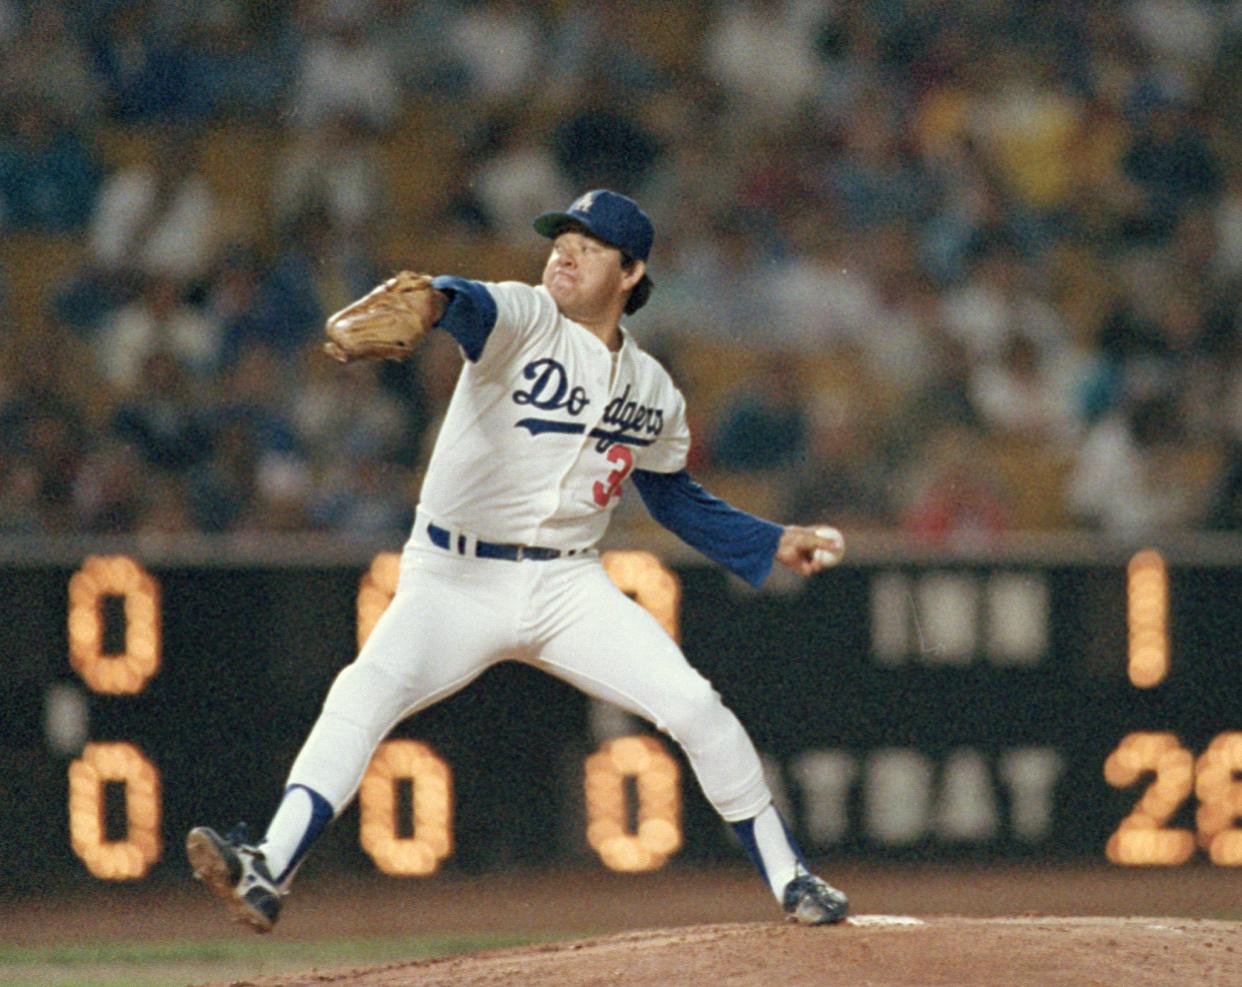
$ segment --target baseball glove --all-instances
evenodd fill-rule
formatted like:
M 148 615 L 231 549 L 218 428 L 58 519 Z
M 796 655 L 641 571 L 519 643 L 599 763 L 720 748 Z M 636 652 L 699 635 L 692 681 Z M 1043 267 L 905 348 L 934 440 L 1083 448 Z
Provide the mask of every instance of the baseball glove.
M 432 327 L 442 312 L 440 297 L 432 287 L 432 277 L 426 274 L 402 271 L 379 285 L 366 295 L 330 316 L 325 325 L 326 340 L 324 348 L 328 355 L 343 363 L 361 359 L 405 359 L 411 354 L 414 346 Z

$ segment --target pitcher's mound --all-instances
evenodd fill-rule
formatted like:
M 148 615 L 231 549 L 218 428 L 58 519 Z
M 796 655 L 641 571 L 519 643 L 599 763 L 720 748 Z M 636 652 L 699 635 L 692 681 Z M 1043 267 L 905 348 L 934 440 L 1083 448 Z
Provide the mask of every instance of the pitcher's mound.
M 777 923 L 722 924 L 646 931 L 348 971 L 325 971 L 245 982 L 256 987 L 405 987 L 492 987 L 520 985 L 651 987 L 782 987 L 799 984 L 833 987 L 1160 987 L 1190 983 L 1199 987 L 1238 987 L 1242 982 L 1242 925 L 1233 922 L 1147 918 L 1074 918 L 1052 917 L 975 918 L 862 915 L 836 927 L 809 928 Z

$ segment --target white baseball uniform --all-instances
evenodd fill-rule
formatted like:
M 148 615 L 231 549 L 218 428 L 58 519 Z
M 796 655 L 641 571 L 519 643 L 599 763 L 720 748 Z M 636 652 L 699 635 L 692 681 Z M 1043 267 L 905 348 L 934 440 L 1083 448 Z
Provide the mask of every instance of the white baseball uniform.
M 483 286 L 495 305 L 495 322 L 477 358 L 464 365 L 430 462 L 413 531 L 405 547 L 396 595 L 355 662 L 341 672 L 327 698 L 321 715 L 291 771 L 289 782 L 320 793 L 337 813 L 350 801 L 378 743 L 397 722 L 459 690 L 493 664 L 507 659 L 526 662 L 653 723 L 682 745 L 707 797 L 727 821 L 752 818 L 772 801 L 755 749 L 738 721 L 653 617 L 613 586 L 593 548 L 603 534 L 626 477 L 634 468 L 665 474 L 683 470 L 690 442 L 683 399 L 664 369 L 623 331 L 621 349 L 613 354 L 592 332 L 562 316 L 545 288 L 508 282 Z M 484 556 L 488 546 L 533 546 L 533 555 L 520 559 Z
M 771 800 L 757 753 L 740 723 L 652 616 L 613 586 L 594 549 L 629 478 L 654 518 L 702 552 L 757 585 L 769 572 L 783 529 L 707 495 L 684 470 L 690 443 L 683 398 L 658 362 L 643 352 L 623 328 L 615 353 L 593 332 L 564 316 L 545 287 L 441 277 L 433 282 L 448 300 L 438 325 L 453 335 L 467 358 L 436 442 L 393 599 L 354 662 L 339 674 L 290 773 L 287 790 L 258 848 L 199 826 L 187 836 L 187 851 L 198 874 L 254 927 L 269 931 L 279 911 L 279 900 L 312 842 L 353 797 L 378 743 L 398 721 L 456 692 L 494 664 L 510 659 L 530 664 L 654 723 L 682 746 L 707 798 L 731 827 L 787 912 L 806 925 L 841 920 L 846 912 L 845 896 L 809 873 Z M 544 213 L 533 223 L 538 233 L 555 240 L 570 222 L 633 260 L 646 261 L 654 235 L 649 219 L 633 201 L 606 189 L 580 196 L 567 213 Z M 625 305 L 651 291 L 644 272 Z

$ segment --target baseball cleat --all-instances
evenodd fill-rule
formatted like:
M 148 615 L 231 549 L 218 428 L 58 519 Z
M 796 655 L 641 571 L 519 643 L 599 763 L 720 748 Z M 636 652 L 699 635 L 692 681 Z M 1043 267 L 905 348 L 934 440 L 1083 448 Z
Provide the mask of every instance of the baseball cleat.
M 270 875 L 262 852 L 249 843 L 244 823 L 224 837 L 207 827 L 197 827 L 191 830 L 186 839 L 186 850 L 195 878 L 204 882 L 211 891 L 224 900 L 235 920 L 249 926 L 259 933 L 271 932 L 279 915 L 281 892 Z
M 807 873 L 801 873 L 788 883 L 783 893 L 783 908 L 790 915 L 790 919 L 804 925 L 815 925 L 837 923 L 846 917 L 848 910 L 848 902 L 845 894 L 814 875 Z

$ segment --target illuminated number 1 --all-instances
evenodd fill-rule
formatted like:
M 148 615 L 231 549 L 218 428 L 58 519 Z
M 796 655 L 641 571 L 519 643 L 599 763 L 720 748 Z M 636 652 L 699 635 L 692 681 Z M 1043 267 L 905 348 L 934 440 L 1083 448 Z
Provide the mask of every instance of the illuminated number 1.
M 1143 550 L 1132 556 L 1127 569 L 1127 610 L 1129 637 L 1128 673 L 1131 683 L 1138 688 L 1151 688 L 1161 683 L 1168 676 L 1170 665 L 1168 627 L 1168 574 L 1162 555 L 1153 550 Z

